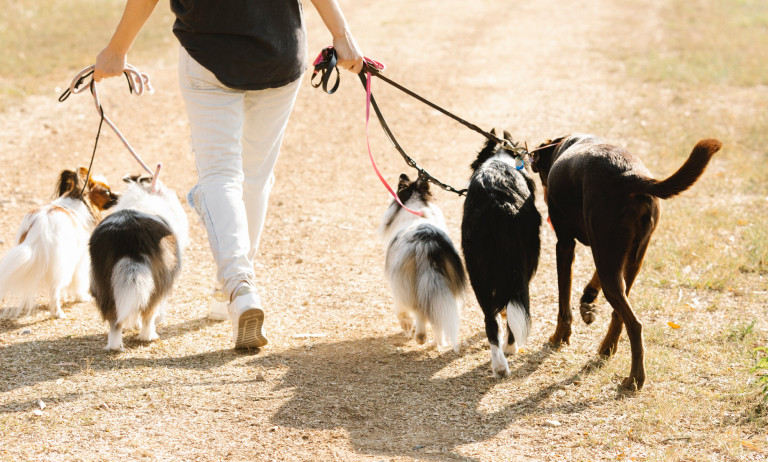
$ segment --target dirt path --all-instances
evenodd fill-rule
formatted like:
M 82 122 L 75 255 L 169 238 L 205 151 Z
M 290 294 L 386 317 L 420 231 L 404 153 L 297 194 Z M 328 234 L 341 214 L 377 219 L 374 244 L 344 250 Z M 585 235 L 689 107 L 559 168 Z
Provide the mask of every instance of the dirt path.
M 399 334 L 383 274 L 383 254 L 375 232 L 389 198 L 366 162 L 364 131 L 364 95 L 355 76 L 343 74 L 341 90 L 331 97 L 309 87 L 308 73 L 286 136 L 257 270 L 267 308 L 268 348 L 256 355 L 237 354 L 230 349 L 230 325 L 205 320 L 214 272 L 204 232 L 189 210 L 192 242 L 186 253 L 185 269 L 156 342 L 145 346 L 127 334 L 125 354 L 105 354 L 106 331 L 91 302 L 68 306 L 69 319 L 52 321 L 42 313 L 18 323 L 0 323 L 0 350 L 6 364 L 0 410 L 9 415 L 1 428 L 0 459 L 35 459 L 380 460 L 544 460 L 613 458 L 626 451 L 644 455 L 651 447 L 627 437 L 620 422 L 623 404 L 610 374 L 622 374 L 628 367 L 628 346 L 591 387 L 573 385 L 587 377 L 606 316 L 590 329 L 577 324 L 568 356 L 543 346 L 557 316 L 552 233 L 543 228 L 542 262 L 533 286 L 534 324 L 530 348 L 511 361 L 512 378 L 502 381 L 492 379 L 479 310 L 470 292 L 462 319 L 462 354 L 417 347 Z M 397 0 L 388 2 L 346 2 L 345 11 L 365 53 L 389 65 L 388 75 L 483 127 L 499 126 L 532 144 L 574 130 L 604 129 L 613 113 L 629 110 L 637 89 L 623 84 L 621 67 L 603 54 L 613 41 L 656 34 L 658 1 L 642 2 L 642 14 L 612 2 L 545 0 L 533 2 Z M 0 115 L 0 157 L 7 179 L 0 187 L 0 251 L 7 251 L 23 212 L 45 201 L 59 169 L 88 163 L 97 118 L 86 94 L 58 104 L 52 94 L 28 99 L 28 105 Z M 110 95 L 107 109 L 148 163 L 164 162 L 166 183 L 183 197 L 196 179 L 187 139 L 187 126 L 175 78 L 175 47 L 171 44 L 155 63 L 132 63 L 151 75 L 158 94 L 137 98 L 127 95 L 122 81 L 111 81 L 101 93 Z M 469 163 L 483 141 L 478 135 L 375 81 L 374 91 L 403 145 L 433 174 L 457 187 L 467 182 Z M 137 168 L 112 135 L 104 137 L 94 169 L 114 181 Z M 380 168 L 391 182 L 406 168 L 373 123 L 371 140 Z M 436 191 L 454 240 L 458 241 L 462 199 Z M 329 41 L 314 11 L 307 7 L 311 55 Z M 589 428 L 599 428 L 612 439 L 607 443 L 589 441 Z M 28 414 L 40 398 L 48 404 L 41 418 Z M 580 258 L 576 270 L 581 282 L 589 271 L 586 258 Z

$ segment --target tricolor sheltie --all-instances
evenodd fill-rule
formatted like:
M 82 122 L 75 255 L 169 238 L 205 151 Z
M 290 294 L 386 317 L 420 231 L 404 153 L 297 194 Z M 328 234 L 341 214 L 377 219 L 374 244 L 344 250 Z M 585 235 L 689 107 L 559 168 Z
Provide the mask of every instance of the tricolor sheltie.
M 479 304 L 484 314 L 486 333 L 491 347 L 491 368 L 495 377 L 509 376 L 509 367 L 504 353 L 514 354 L 527 340 L 530 328 L 529 284 L 537 268 L 540 251 L 540 233 L 541 217 L 535 205 L 534 184 L 525 169 L 517 170 L 515 157 L 511 153 L 489 140 L 471 165 L 472 174 L 464 206 L 462 226 L 462 248 L 469 278 Z M 506 342 L 499 324 L 503 310 L 506 310 Z M 504 137 L 511 141 L 509 134 L 505 132 Z
M 92 235 L 89 244 L 92 266 L 90 288 L 103 317 L 110 325 L 106 349 L 119 351 L 123 349 L 122 332 L 123 326 L 140 328 L 139 340 L 150 341 L 157 338 L 156 320 L 163 312 L 165 302 L 181 269 L 182 251 L 187 242 L 188 228 L 186 216 L 174 191 L 165 187 L 158 181 L 152 188 L 149 177 L 125 177 L 128 187 L 121 197 L 114 211 L 97 226 Z
M 415 211 L 421 212 L 423 216 L 418 216 L 404 209 L 393 199 L 383 218 L 380 230 L 385 246 L 386 256 L 385 271 L 393 293 L 396 315 L 404 332 L 409 338 L 414 337 L 418 345 L 426 342 L 426 323 L 431 323 L 435 337 L 435 342 L 439 347 L 449 343 L 455 352 L 459 352 L 459 316 L 465 293 L 466 281 L 464 270 L 460 257 L 446 231 L 443 215 L 439 208 L 430 202 L 429 183 L 425 180 L 410 181 L 406 174 L 401 174 L 397 194 L 403 204 Z
M 117 196 L 112 193 L 104 177 L 88 177 L 87 169 L 81 168 L 76 172 L 67 169 L 60 173 L 57 188 L 57 198 L 51 203 L 31 212 L 24 217 L 15 239 L 15 246 L 0 260 L 0 300 L 7 293 L 19 294 L 21 299 L 18 305 L 5 310 L 3 317 L 16 318 L 29 313 L 35 306 L 35 299 L 41 286 L 48 289 L 50 314 L 55 317 L 64 317 L 61 302 L 63 294 L 72 296 L 76 302 L 88 299 L 88 273 L 89 263 L 87 245 L 90 233 L 101 219 L 101 211 L 117 203 Z

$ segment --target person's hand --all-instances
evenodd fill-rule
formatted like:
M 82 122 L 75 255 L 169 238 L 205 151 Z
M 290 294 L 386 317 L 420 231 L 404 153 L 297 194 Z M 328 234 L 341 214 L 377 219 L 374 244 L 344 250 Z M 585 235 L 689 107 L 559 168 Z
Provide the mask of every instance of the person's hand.
M 120 76 L 123 72 L 126 66 L 127 58 L 126 54 L 122 54 L 114 52 L 107 47 L 102 50 L 97 56 L 96 63 L 94 68 L 93 79 L 96 83 L 102 80 L 102 78 Z
M 363 67 L 363 55 L 351 34 L 347 32 L 344 36 L 338 37 L 334 37 L 333 42 L 333 46 L 336 51 L 337 57 L 337 66 L 348 70 L 356 74 L 360 73 Z

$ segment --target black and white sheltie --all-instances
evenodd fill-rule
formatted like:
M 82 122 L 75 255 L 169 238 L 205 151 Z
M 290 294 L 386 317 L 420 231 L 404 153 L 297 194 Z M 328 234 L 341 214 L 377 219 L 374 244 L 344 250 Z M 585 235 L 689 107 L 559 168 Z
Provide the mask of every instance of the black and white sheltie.
M 402 203 L 412 210 L 421 212 L 422 216 L 415 215 L 404 209 L 394 199 L 388 208 L 381 223 L 380 232 L 385 245 L 386 256 L 385 271 L 393 294 L 396 314 L 402 328 L 409 338 L 414 337 L 418 345 L 426 342 L 426 323 L 432 324 L 437 346 L 449 344 L 455 352 L 459 352 L 459 316 L 466 289 L 466 278 L 460 257 L 446 231 L 443 215 L 439 208 L 430 202 L 429 183 L 425 180 L 410 181 L 407 175 L 401 174 L 397 194 Z
M 464 206 L 462 226 L 462 246 L 468 274 L 478 302 L 484 313 L 486 332 L 491 347 L 491 368 L 495 377 L 509 376 L 509 367 L 504 353 L 514 354 L 527 340 L 530 328 L 529 284 L 537 268 L 540 251 L 540 233 L 541 217 L 535 205 L 534 184 L 527 171 L 515 169 L 515 156 L 489 140 L 471 165 L 472 174 Z M 505 309 L 507 338 L 502 350 L 499 345 L 503 343 L 504 336 L 498 325 Z M 504 137 L 511 141 L 509 134 L 505 132 Z
M 164 187 L 158 180 L 153 191 L 148 177 L 125 177 L 128 187 L 121 197 L 114 211 L 97 226 L 92 235 L 89 244 L 92 266 L 90 288 L 103 317 L 110 327 L 106 349 L 119 351 L 123 349 L 122 332 L 123 326 L 140 328 L 139 340 L 150 341 L 158 338 L 155 327 L 157 317 L 163 313 L 164 305 L 181 268 L 182 252 L 187 243 L 188 233 L 187 218 L 174 191 Z
M 3 311 L 3 317 L 16 318 L 28 313 L 35 307 L 35 299 L 41 286 L 48 289 L 50 314 L 55 317 L 65 317 L 61 304 L 62 294 L 71 295 L 76 302 L 88 299 L 88 272 L 89 264 L 87 244 L 91 232 L 101 219 L 101 212 L 117 203 L 117 196 L 112 193 L 105 178 L 100 176 L 88 177 L 87 169 L 81 168 L 77 171 L 65 170 L 60 173 L 57 188 L 57 200 L 29 213 L 24 217 L 15 239 L 15 246 L 0 260 L 0 300 L 6 293 L 21 294 L 20 304 Z M 87 182 L 85 194 L 82 187 Z

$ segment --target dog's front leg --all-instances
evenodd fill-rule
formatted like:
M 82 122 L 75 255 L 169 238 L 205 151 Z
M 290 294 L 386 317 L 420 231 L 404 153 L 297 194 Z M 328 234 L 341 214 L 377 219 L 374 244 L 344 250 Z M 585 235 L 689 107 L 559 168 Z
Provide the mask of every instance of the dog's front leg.
M 559 239 L 556 245 L 556 257 L 558 281 L 559 307 L 557 325 L 554 334 L 550 337 L 549 341 L 553 346 L 557 347 L 563 344 L 569 344 L 572 331 L 572 315 L 570 303 L 572 272 L 572 266 L 574 258 L 575 244 L 575 240 L 571 239 L 567 240 Z

